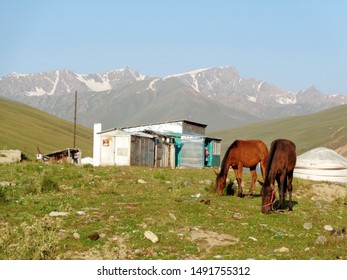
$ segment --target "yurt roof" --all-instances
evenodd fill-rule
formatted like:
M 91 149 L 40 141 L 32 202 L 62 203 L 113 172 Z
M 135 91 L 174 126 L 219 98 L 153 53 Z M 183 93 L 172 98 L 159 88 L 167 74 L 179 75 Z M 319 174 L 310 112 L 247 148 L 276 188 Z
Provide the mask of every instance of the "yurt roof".
M 340 169 L 347 168 L 347 159 L 339 154 L 333 150 L 323 147 L 318 147 L 300 155 L 297 157 L 296 168 L 313 168 L 315 169 L 336 168 Z

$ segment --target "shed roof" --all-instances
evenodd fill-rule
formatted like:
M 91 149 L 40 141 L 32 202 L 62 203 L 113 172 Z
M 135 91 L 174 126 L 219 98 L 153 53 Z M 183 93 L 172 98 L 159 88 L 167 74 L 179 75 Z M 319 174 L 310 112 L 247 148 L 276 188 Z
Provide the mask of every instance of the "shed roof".
M 124 135 L 129 136 L 133 135 L 134 136 L 138 136 L 148 138 L 153 138 L 155 137 L 151 134 L 144 132 L 127 132 L 120 129 L 107 129 L 109 130 L 102 131 L 97 134 L 100 134 L 106 136 L 122 136 Z
M 163 122 L 152 123 L 148 124 L 136 125 L 124 127 L 123 127 L 119 129 L 124 129 L 133 128 L 141 126 L 147 126 L 163 124 L 167 124 L 180 122 L 189 124 L 202 127 L 205 128 L 207 127 L 207 124 L 204 124 L 188 120 L 182 119 L 184 120 L 175 120 Z

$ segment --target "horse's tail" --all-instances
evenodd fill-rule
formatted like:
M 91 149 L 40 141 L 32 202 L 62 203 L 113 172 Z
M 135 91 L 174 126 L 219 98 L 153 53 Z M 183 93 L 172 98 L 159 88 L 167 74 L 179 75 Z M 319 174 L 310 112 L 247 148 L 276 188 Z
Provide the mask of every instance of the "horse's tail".
M 269 175 L 271 168 L 271 164 L 273 161 L 274 156 L 276 151 L 276 147 L 277 147 L 278 142 L 276 139 L 271 145 L 271 146 L 266 163 L 266 168 L 264 181 L 268 180 Z

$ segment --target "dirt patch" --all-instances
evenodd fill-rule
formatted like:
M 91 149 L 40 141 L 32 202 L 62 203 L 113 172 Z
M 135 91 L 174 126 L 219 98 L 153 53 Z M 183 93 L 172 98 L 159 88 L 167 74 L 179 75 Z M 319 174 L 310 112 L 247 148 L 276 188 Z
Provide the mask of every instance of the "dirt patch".
M 345 199 L 347 196 L 347 188 L 339 185 L 322 183 L 318 184 L 313 184 L 310 189 L 310 193 L 311 192 L 314 199 L 322 200 L 326 201 L 331 202 L 337 199 Z
M 119 260 L 128 259 L 133 259 L 133 253 L 127 247 L 125 243 L 128 237 L 126 236 L 124 237 L 113 237 L 107 238 L 107 240 L 103 246 L 96 246 L 96 248 L 92 248 L 86 251 L 82 252 L 78 252 L 68 251 L 64 253 L 63 259 L 84 260 L 108 260 L 115 259 Z
M 237 238 L 227 234 L 223 234 L 211 231 L 205 230 L 201 228 L 197 227 L 198 228 L 193 228 L 190 235 L 188 239 L 192 242 L 194 243 L 198 241 L 199 242 L 203 243 L 206 252 L 210 251 L 213 247 L 220 246 L 228 246 L 233 245 L 239 242 L 239 238 Z

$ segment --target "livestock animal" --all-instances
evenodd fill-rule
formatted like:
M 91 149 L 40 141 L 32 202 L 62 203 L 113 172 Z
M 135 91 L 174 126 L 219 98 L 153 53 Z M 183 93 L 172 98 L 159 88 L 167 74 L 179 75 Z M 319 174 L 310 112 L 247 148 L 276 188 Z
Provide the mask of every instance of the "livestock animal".
M 261 211 L 264 213 L 268 213 L 272 211 L 276 196 L 275 187 L 275 181 L 277 182 L 279 193 L 279 202 L 277 208 L 282 209 L 284 208 L 286 193 L 289 192 L 289 206 L 288 204 L 289 211 L 292 211 L 292 186 L 293 174 L 296 162 L 296 146 L 292 141 L 285 139 L 278 139 L 272 142 L 266 164 L 266 169 L 264 183 L 259 182 L 262 186 L 261 195 L 262 193 L 262 206 Z
M 260 163 L 260 167 L 263 178 L 264 178 L 266 161 L 267 160 L 268 152 L 267 146 L 260 140 L 235 140 L 229 147 L 226 152 L 222 161 L 221 165 L 221 169 L 218 174 L 215 170 L 216 178 L 217 194 L 221 194 L 226 184 L 226 180 L 230 167 L 232 167 L 237 181 L 238 187 L 238 197 L 243 197 L 242 181 L 242 177 L 243 167 L 250 168 L 251 178 L 251 182 L 248 195 L 252 197 L 254 190 L 254 186 L 257 179 L 256 168 L 257 164 Z

